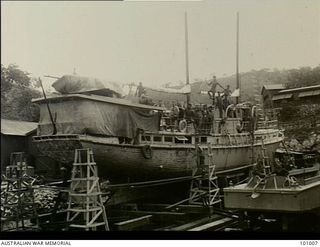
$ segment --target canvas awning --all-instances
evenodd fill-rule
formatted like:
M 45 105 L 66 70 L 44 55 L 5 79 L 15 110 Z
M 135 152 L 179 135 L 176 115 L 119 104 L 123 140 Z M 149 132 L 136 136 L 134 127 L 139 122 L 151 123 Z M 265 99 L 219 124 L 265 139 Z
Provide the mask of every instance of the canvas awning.
M 52 85 L 55 89 L 56 90 L 62 94 L 70 94 L 87 92 L 91 91 L 104 90 L 104 92 L 110 91 L 110 93 L 114 93 L 120 96 L 124 93 L 121 87 L 118 83 L 101 79 L 72 75 L 64 75 L 64 76 L 60 78 L 52 84 Z
M 171 88 L 159 88 L 161 87 L 157 88 L 149 88 L 149 90 L 151 90 L 161 92 L 169 93 L 186 94 L 191 93 L 191 87 L 189 83 L 188 85 L 186 85 L 179 89 Z
M 238 89 L 240 88 L 236 89 L 232 92 L 231 97 L 239 97 L 240 95 L 240 89 Z
M 125 100 L 113 98 L 97 96 L 77 95 L 65 95 L 52 98 L 49 98 L 51 112 L 56 119 L 57 134 L 86 134 L 134 138 L 139 130 L 154 132 L 159 130 L 159 115 L 153 110 L 164 110 L 164 108 L 138 104 L 132 104 Z M 40 118 L 38 131 L 40 135 L 52 135 L 52 125 L 46 104 L 44 99 L 39 99 L 33 102 L 40 103 Z

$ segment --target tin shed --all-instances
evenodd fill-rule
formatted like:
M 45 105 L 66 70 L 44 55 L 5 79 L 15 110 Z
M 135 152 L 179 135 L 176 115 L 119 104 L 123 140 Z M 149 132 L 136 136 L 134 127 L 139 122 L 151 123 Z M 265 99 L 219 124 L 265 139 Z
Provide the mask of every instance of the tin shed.
M 1 170 L 3 171 L 4 167 L 9 164 L 10 160 L 10 154 L 13 152 L 24 152 L 29 155 L 34 154 L 34 150 L 31 142 L 32 136 L 36 134 L 37 127 L 37 123 L 32 122 L 20 121 L 1 119 Z

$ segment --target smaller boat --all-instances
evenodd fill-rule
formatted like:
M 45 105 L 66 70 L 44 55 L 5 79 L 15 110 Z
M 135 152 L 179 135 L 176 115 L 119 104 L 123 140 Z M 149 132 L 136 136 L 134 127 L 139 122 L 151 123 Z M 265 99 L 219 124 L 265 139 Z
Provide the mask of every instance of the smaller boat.
M 301 152 L 277 150 L 275 157 L 275 171 L 269 174 L 264 174 L 266 167 L 264 167 L 264 172 L 260 172 L 255 171 L 248 183 L 228 187 L 223 189 L 224 193 L 224 203 L 226 208 L 243 210 L 248 211 L 262 211 L 285 212 L 304 212 L 320 208 L 320 174 L 319 153 L 313 152 Z

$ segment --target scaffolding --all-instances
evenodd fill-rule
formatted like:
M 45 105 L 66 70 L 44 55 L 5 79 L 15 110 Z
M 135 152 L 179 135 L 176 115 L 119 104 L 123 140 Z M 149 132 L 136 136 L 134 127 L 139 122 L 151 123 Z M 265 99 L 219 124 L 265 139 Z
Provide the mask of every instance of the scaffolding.
M 6 186 L 4 191 L 3 202 L 1 202 L 1 231 L 15 231 L 38 230 L 39 226 L 37 210 L 37 205 L 35 202 L 33 184 L 36 180 L 30 176 L 31 167 L 27 165 L 25 154 L 22 152 L 11 153 L 10 160 L 10 165 L 6 167 L 6 172 L 3 176 L 3 181 Z
M 97 165 L 94 161 L 93 153 L 91 149 L 76 149 L 72 172 L 71 182 L 69 194 L 68 204 L 67 221 L 70 227 L 83 229 L 87 231 L 91 230 L 95 231 L 100 226 L 104 226 L 105 230 L 109 230 L 105 207 L 103 206 L 102 194 L 100 189 Z
M 197 145 L 197 167 L 193 171 L 193 178 L 191 184 L 189 200 L 189 204 L 203 205 L 209 207 L 221 203 L 217 178 L 215 171 L 216 165 L 215 165 L 213 152 L 211 144 L 208 144 L 208 148 L 207 159 L 206 159 L 201 148 Z

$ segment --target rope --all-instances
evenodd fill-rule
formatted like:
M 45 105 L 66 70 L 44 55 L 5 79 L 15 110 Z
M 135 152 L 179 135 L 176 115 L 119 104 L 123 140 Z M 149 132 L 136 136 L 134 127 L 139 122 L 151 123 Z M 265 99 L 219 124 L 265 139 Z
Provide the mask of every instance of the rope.
M 149 185 L 149 186 L 153 186 L 158 185 L 172 183 L 187 180 L 191 180 L 194 178 L 191 176 L 183 176 L 185 177 L 180 177 L 164 179 L 147 181 L 139 182 L 127 183 L 110 185 L 108 186 L 109 188 L 126 187 L 134 187 L 143 186 L 145 187 Z M 194 177 L 195 178 L 201 177 L 199 176 L 201 175 Z

